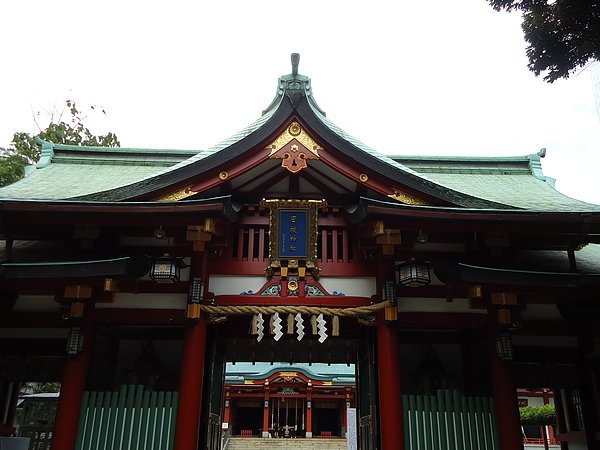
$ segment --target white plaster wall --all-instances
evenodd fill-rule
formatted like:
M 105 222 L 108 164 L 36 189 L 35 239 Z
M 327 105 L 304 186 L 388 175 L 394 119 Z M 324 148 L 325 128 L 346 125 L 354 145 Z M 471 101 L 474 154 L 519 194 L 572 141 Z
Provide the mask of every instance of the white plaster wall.
M 113 303 L 98 303 L 95 309 L 113 309 L 126 308 L 149 309 L 185 309 L 187 302 L 187 294 L 143 294 L 117 293 Z
M 209 285 L 208 290 L 216 295 L 239 295 L 243 292 L 251 291 L 256 294 L 268 280 L 263 276 L 247 276 L 211 275 L 209 279 Z
M 60 310 L 60 306 L 54 299 L 54 295 L 23 295 L 18 297 L 13 310 L 19 312 L 56 312 Z
M 376 279 L 373 277 L 355 277 L 351 278 L 339 277 L 322 277 L 319 281 L 322 286 L 331 294 L 335 292 L 342 293 L 347 296 L 371 297 L 377 293 Z

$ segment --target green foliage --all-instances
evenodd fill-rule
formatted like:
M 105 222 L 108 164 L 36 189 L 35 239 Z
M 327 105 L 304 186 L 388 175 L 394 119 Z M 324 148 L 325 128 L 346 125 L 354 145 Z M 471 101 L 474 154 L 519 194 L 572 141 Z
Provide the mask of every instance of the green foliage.
M 24 174 L 25 165 L 36 163 L 40 157 L 40 148 L 35 141 L 35 137 L 57 144 L 79 145 L 84 146 L 116 147 L 120 145 L 117 136 L 111 132 L 104 135 L 95 135 L 83 124 L 86 117 L 77 107 L 75 102 L 69 99 L 65 103 L 67 111 L 70 117 L 67 121 L 62 121 L 62 113 L 56 122 L 53 116 L 48 126 L 35 135 L 24 132 L 15 132 L 10 148 L 0 148 L 0 186 L 4 186 L 19 180 Z M 97 106 L 90 106 L 91 111 L 96 111 Z M 101 113 L 106 114 L 102 108 Z
M 522 12 L 523 18 L 522 26 L 528 46 L 526 51 L 529 61 L 528 68 L 538 76 L 545 73 L 544 80 L 552 82 L 560 78 L 567 78 L 577 69 L 594 60 L 600 60 L 600 0 L 488 0 L 494 9 L 510 11 L 514 10 Z
M 521 424 L 525 425 L 542 426 L 549 425 L 555 425 L 556 421 L 556 413 L 555 406 L 551 404 L 540 406 L 528 406 L 519 408 Z
M 59 382 L 28 382 L 22 386 L 20 394 L 23 395 L 35 394 L 44 393 L 55 393 L 60 391 L 61 383 Z

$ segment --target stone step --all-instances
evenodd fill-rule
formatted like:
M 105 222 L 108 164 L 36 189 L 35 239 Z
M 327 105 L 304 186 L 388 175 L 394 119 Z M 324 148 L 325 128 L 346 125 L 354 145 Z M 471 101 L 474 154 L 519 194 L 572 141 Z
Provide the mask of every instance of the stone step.
M 283 439 L 236 437 L 231 437 L 226 450 L 348 450 L 347 441 L 343 438 L 323 438 L 317 437 L 310 439 L 301 438 L 291 439 Z

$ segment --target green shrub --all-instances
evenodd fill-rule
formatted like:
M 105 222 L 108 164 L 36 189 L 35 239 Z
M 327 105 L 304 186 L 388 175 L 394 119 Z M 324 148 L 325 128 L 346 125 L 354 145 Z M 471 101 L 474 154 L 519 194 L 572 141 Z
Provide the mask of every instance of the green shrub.
M 555 425 L 556 421 L 556 413 L 555 406 L 551 404 L 540 406 L 528 406 L 519 408 L 521 424 L 526 425 L 540 426 L 549 425 Z

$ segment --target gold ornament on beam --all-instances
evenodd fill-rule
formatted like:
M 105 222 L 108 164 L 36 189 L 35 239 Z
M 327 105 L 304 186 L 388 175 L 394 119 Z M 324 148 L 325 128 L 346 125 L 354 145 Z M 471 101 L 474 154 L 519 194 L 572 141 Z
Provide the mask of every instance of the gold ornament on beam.
M 294 121 L 269 145 L 265 148 L 270 152 L 269 159 L 282 159 L 281 166 L 291 172 L 296 173 L 308 166 L 307 160 L 314 159 L 319 159 L 319 151 L 323 150 L 309 134 L 302 128 L 298 122 Z
M 405 192 L 397 188 L 393 188 L 393 192 L 387 196 L 391 198 L 405 204 L 417 206 L 424 206 L 431 204 L 423 200 Z
M 187 198 L 196 194 L 196 192 L 192 191 L 191 186 L 187 186 L 181 189 L 164 195 L 160 197 L 154 199 L 153 201 L 162 202 L 175 202 Z

